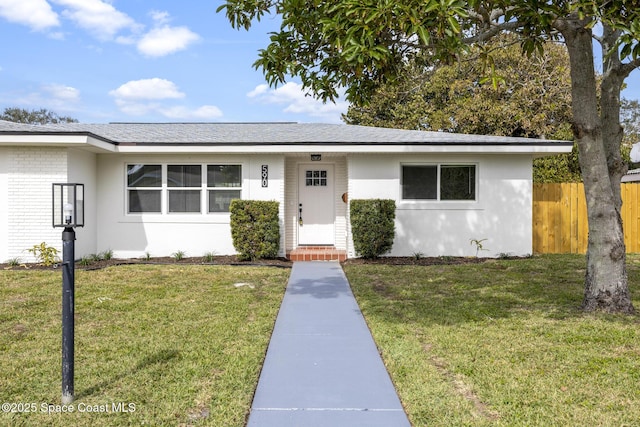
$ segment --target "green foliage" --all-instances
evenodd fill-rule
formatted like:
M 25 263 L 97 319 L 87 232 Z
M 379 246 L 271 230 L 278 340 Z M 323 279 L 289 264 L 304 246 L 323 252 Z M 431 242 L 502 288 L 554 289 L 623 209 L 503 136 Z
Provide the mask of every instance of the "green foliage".
M 485 250 L 485 251 L 489 249 L 484 248 L 483 242 L 487 241 L 489 239 L 485 238 L 483 239 L 470 239 L 470 243 L 471 245 L 475 245 L 476 251 L 476 252 L 475 256 L 478 257 L 479 252 Z
M 376 258 L 390 251 L 392 247 L 395 234 L 395 201 L 386 199 L 356 199 L 350 201 L 350 216 L 355 252 L 365 258 Z
M 290 76 L 298 77 L 314 96 L 325 101 L 337 99 L 339 87 L 345 88 L 347 100 L 356 105 L 365 105 L 374 89 L 381 83 L 396 80 L 402 64 L 428 55 L 430 64 L 441 62 L 452 63 L 473 44 L 481 44 L 501 33 L 518 33 L 521 52 L 532 58 L 548 49 L 553 41 L 561 40 L 558 32 L 569 22 L 577 22 L 577 16 L 583 17 L 579 24 L 590 30 L 599 22 L 608 27 L 620 31 L 613 49 L 619 48 L 622 58 L 638 58 L 640 31 L 640 13 L 637 8 L 622 0 L 606 2 L 606 7 L 600 2 L 585 0 L 566 2 L 531 2 L 526 0 L 489 2 L 448 0 L 386 0 L 380 1 L 346 0 L 335 2 L 317 2 L 270 0 L 251 1 L 243 0 L 227 0 L 217 9 L 224 12 L 233 27 L 248 30 L 254 20 L 259 21 L 265 14 L 276 13 L 282 20 L 280 31 L 272 33 L 270 43 L 261 51 L 254 67 L 262 69 L 270 85 L 282 84 Z M 497 51 L 488 50 L 479 62 L 486 71 L 484 79 L 497 87 L 503 80 L 501 74 L 493 72 L 492 58 Z
M 557 45 L 550 46 L 543 54 L 532 58 L 522 56 L 515 36 L 503 36 L 493 40 L 484 47 L 475 47 L 459 55 L 459 62 L 455 64 L 436 64 L 427 68 L 420 62 L 408 63 L 393 82 L 380 85 L 373 93 L 369 102 L 363 106 L 352 105 L 344 117 L 345 121 L 350 124 L 471 134 L 493 135 L 558 139 L 571 139 L 571 86 L 568 55 L 563 46 Z M 501 76 L 502 82 L 496 86 L 481 83 L 487 72 L 481 59 L 488 51 L 492 52 L 491 65 L 492 72 Z
M 231 202 L 230 206 L 232 239 L 234 247 L 239 253 L 238 257 L 243 260 L 251 260 L 277 257 L 280 243 L 279 210 L 279 202 L 273 201 L 243 200 L 237 199 Z
M 213 262 L 216 255 L 216 252 L 214 251 L 208 251 L 210 252 L 206 252 L 203 256 L 203 262 L 209 263 Z
M 571 153 L 545 157 L 534 159 L 533 164 L 533 183 L 552 183 L 575 182 L 582 182 L 581 174 L 577 149 L 575 143 Z
M 21 264 L 21 258 L 19 257 L 14 257 L 7 260 L 7 264 L 12 267 L 15 267 Z
M 185 251 L 182 251 L 180 250 L 173 253 L 172 252 L 172 257 L 173 257 L 175 261 L 179 261 L 185 258 L 186 254 Z
M 26 251 L 30 252 L 38 261 L 38 262 L 46 266 L 51 266 L 59 261 L 58 250 L 55 248 L 47 245 L 45 241 L 37 245 L 35 245 Z
M 41 124 L 74 123 L 78 122 L 78 120 L 67 116 L 60 116 L 56 113 L 45 109 L 33 110 L 29 110 L 18 108 L 5 108 L 4 112 L 0 116 L 0 120 L 2 120 L 26 124 Z

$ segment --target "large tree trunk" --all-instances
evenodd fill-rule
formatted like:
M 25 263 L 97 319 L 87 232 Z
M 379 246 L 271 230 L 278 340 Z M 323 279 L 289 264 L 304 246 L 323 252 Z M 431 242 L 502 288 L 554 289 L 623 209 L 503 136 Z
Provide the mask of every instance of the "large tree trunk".
M 566 20 L 559 27 L 565 39 L 569 54 L 571 67 L 572 93 L 573 129 L 577 142 L 587 204 L 589 231 L 586 261 L 587 263 L 583 309 L 588 311 L 599 310 L 614 312 L 630 313 L 634 311 L 629 292 L 626 268 L 626 253 L 618 196 L 612 187 L 620 182 L 613 182 L 610 177 L 607 153 L 603 139 L 603 130 L 598 108 L 591 29 L 586 28 L 587 21 L 576 19 Z

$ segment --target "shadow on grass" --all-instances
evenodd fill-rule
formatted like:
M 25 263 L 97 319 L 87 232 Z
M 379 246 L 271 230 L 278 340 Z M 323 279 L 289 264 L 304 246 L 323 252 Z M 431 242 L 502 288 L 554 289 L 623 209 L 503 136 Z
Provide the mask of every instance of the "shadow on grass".
M 178 350 L 166 349 L 165 350 L 161 350 L 144 358 L 133 368 L 128 371 L 124 372 L 81 391 L 80 393 L 76 394 L 76 399 L 84 398 L 92 395 L 111 386 L 124 379 L 134 375 L 141 371 L 157 365 L 167 364 L 180 358 L 180 354 Z
M 584 316 L 580 308 L 583 296 L 584 256 L 560 257 L 546 256 L 514 260 L 499 260 L 478 264 L 442 266 L 347 266 L 345 270 L 362 309 L 369 315 L 380 316 L 388 321 L 397 323 L 418 322 L 424 325 L 452 325 L 464 323 L 510 318 L 532 312 L 542 313 L 546 317 L 559 319 Z M 624 319 L 620 316 L 611 318 Z

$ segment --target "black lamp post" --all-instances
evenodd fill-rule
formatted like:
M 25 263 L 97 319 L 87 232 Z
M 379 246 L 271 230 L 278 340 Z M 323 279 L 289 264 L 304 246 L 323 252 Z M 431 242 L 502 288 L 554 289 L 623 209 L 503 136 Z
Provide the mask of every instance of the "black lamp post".
M 53 227 L 64 228 L 62 235 L 63 248 L 62 271 L 62 404 L 71 404 L 74 399 L 74 315 L 75 281 L 74 277 L 75 269 L 75 227 L 84 227 L 84 184 L 54 183 L 52 187 L 52 209 Z

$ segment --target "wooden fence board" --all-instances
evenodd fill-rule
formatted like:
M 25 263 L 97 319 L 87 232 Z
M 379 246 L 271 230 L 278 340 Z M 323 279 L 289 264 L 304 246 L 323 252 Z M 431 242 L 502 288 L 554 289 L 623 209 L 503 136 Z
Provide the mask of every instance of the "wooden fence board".
M 586 204 L 583 183 L 564 183 L 562 184 L 534 184 L 533 191 L 533 253 L 586 253 L 588 238 L 588 225 Z M 640 184 L 632 183 L 625 183 L 620 186 L 623 205 L 621 213 L 625 235 L 625 243 L 628 253 L 634 252 L 640 252 Z

